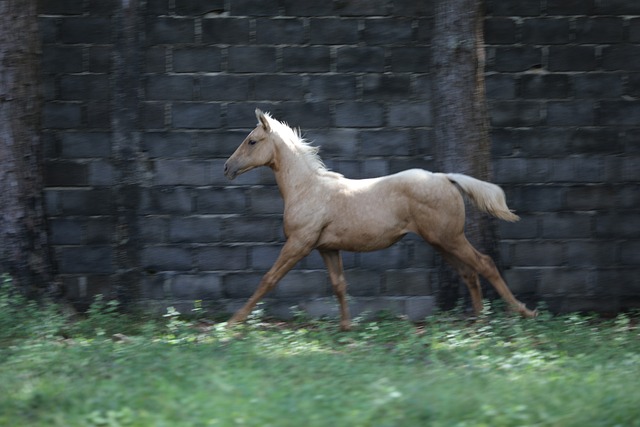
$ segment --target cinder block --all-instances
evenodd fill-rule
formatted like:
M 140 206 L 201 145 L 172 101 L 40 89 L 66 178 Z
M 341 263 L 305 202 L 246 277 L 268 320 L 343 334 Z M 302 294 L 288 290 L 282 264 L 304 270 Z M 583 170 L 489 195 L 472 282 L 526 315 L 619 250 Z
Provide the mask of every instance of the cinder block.
M 518 25 L 518 21 L 511 17 L 487 17 L 484 21 L 484 32 L 485 42 L 492 45 L 499 44 L 515 44 L 517 41 L 518 31 L 517 33 Z
M 511 75 L 499 74 L 490 74 L 485 76 L 486 96 L 488 100 L 512 99 L 516 98 L 517 92 L 517 86 L 518 80 Z
M 212 166 L 211 162 L 192 160 L 159 159 L 153 162 L 154 168 L 154 185 L 205 185 L 210 184 L 209 174 L 209 170 Z
M 338 127 L 380 127 L 384 125 L 384 111 L 383 107 L 380 103 L 368 102 L 346 102 L 336 105 L 335 124 Z
M 362 83 L 363 87 L 363 97 L 367 100 L 405 100 L 411 97 L 411 84 L 410 77 L 406 75 L 368 74 L 363 77 Z
M 629 35 L 628 37 L 630 42 L 635 43 L 636 43 L 640 42 L 640 18 L 634 18 L 629 20 Z
M 246 302 L 246 298 L 248 298 L 254 293 L 258 286 L 263 274 L 259 273 L 236 272 L 223 275 L 223 286 L 224 296 L 228 298 L 238 298 L 243 299 L 242 303 Z
M 222 295 L 222 280 L 219 274 L 201 274 L 197 275 L 178 275 L 174 276 L 171 285 L 171 293 L 173 298 L 180 299 L 205 300 L 220 299 Z
M 603 210 L 615 205 L 617 200 L 616 194 L 611 191 L 611 187 L 606 185 L 580 185 L 569 188 L 566 195 L 566 208 L 572 210 L 581 210 L 588 211 Z
M 522 28 L 522 42 L 526 44 L 535 45 L 550 45 L 565 44 L 569 42 L 570 38 L 570 20 L 566 18 L 531 18 L 523 21 Z
M 598 124 L 609 126 L 614 126 L 618 125 L 627 126 L 633 126 L 638 124 L 637 116 L 639 118 L 640 110 L 640 101 L 634 100 L 625 101 L 601 101 L 598 113 Z
M 146 39 L 147 45 L 168 44 L 193 43 L 195 40 L 195 23 L 193 18 L 175 17 L 159 17 L 149 21 L 146 27 Z
M 172 106 L 172 125 L 176 128 L 212 129 L 220 127 L 221 121 L 221 113 L 220 104 L 216 103 L 174 103 Z
M 109 76 L 105 74 L 98 75 L 92 74 L 87 75 L 65 75 L 60 78 L 59 87 L 59 99 L 64 101 L 87 100 L 92 100 L 107 101 L 110 96 L 110 89 Z
M 256 44 L 287 44 L 294 45 L 303 43 L 305 39 L 304 20 L 300 18 L 286 17 L 288 18 L 260 18 L 256 19 Z
M 230 7 L 230 15 L 241 16 L 245 15 L 250 16 L 275 16 L 279 15 L 279 6 L 278 1 L 274 0 L 234 0 Z
M 567 265 L 571 267 L 581 267 L 585 268 L 600 267 L 608 267 L 617 264 L 618 243 L 610 240 L 590 241 L 574 240 L 566 241 L 567 255 Z
M 344 18 L 324 17 L 322 18 L 311 18 L 309 22 L 309 31 L 310 43 L 318 45 L 337 45 L 354 44 L 358 42 L 359 38 L 358 19 Z
M 275 101 L 280 100 L 292 100 L 301 99 L 304 93 L 302 76 L 292 75 L 259 75 L 254 77 L 254 98 L 260 100 L 271 100 Z
M 188 157 L 191 153 L 192 146 L 191 133 L 183 132 L 174 132 L 146 132 L 142 134 L 142 146 L 147 155 L 151 158 L 168 158 L 166 157 L 179 158 Z
M 107 73 L 111 70 L 112 54 L 112 46 L 94 46 L 96 45 L 87 47 L 87 49 L 89 52 L 89 72 L 94 73 Z M 164 71 L 164 68 L 161 70 Z
M 81 163 L 74 161 L 58 161 L 54 162 L 50 161 L 44 165 L 44 177 L 45 185 L 53 187 L 72 186 L 86 186 L 88 183 L 88 165 L 85 163 Z
M 402 129 L 398 130 L 382 130 L 370 131 L 366 130 L 358 133 L 358 138 L 360 142 L 360 153 L 364 156 L 406 156 L 410 154 L 411 146 L 411 133 L 409 130 Z
M 142 267 L 149 271 L 186 271 L 191 270 L 192 266 L 191 251 L 187 248 L 176 246 L 149 246 L 142 249 L 141 258 Z
M 406 299 L 405 304 L 404 313 L 408 319 L 413 322 L 419 322 L 424 321 L 426 317 L 431 316 L 434 312 L 436 308 L 435 302 L 435 298 L 431 296 L 414 296 Z
M 575 45 L 577 46 L 553 46 L 549 47 L 548 66 L 549 71 L 592 71 L 596 70 L 597 64 L 595 50 L 594 46 Z
M 379 271 L 390 269 L 404 268 L 408 267 L 409 255 L 409 249 L 408 245 L 398 243 L 388 248 L 381 250 L 370 252 L 365 252 L 360 254 L 360 267 L 367 269 Z
M 640 265 L 640 240 L 634 240 L 632 241 L 626 241 L 621 243 L 620 248 L 620 260 L 623 265 L 629 265 L 636 266 Z
M 602 17 L 590 16 L 588 17 L 580 17 L 575 20 L 575 42 L 582 44 L 593 44 L 616 43 L 622 43 L 624 36 L 624 22 L 622 18 L 618 17 Z
M 355 158 L 358 151 L 358 139 L 359 132 L 354 129 L 330 129 L 326 129 L 312 130 L 308 132 L 304 132 L 305 138 L 312 142 L 316 146 L 320 147 L 320 155 L 327 158 L 334 157 Z
M 209 188 L 196 190 L 196 212 L 203 214 L 218 214 L 233 213 L 244 214 L 247 210 L 247 205 L 245 193 L 245 189 L 241 188 L 230 187 L 228 188 Z
M 264 243 L 278 241 L 282 241 L 282 223 L 279 218 L 263 217 L 233 217 L 224 219 L 223 224 L 222 240 L 226 242 L 255 242 Z
M 429 102 L 400 102 L 400 103 L 389 105 L 388 125 L 392 127 L 422 127 L 431 126 L 433 122 L 431 103 Z
M 102 188 L 80 188 L 76 189 L 52 190 L 50 195 L 54 198 L 56 205 L 55 209 L 62 215 L 109 215 L 113 213 L 113 203 L 111 190 Z
M 329 72 L 331 67 L 331 53 L 329 47 L 321 46 L 312 46 L 298 47 L 295 46 L 291 47 L 283 47 L 282 52 L 283 72 Z
M 413 35 L 412 20 L 404 18 L 384 18 L 364 20 L 364 29 L 362 35 L 362 39 L 366 45 L 410 44 Z
M 384 274 L 384 294 L 395 296 L 417 296 L 432 295 L 433 291 L 430 279 L 430 271 L 426 269 L 406 269 L 404 270 L 387 270 Z
M 192 138 L 193 144 L 193 155 L 199 158 L 226 158 L 231 155 L 247 136 L 250 130 L 224 130 L 222 131 L 213 131 L 189 132 Z M 222 175 L 222 169 L 218 172 Z M 213 172 L 217 173 L 218 171 Z
M 108 161 L 99 159 L 88 163 L 88 184 L 94 186 L 110 186 L 115 185 L 116 181 L 115 182 L 116 177 L 115 170 L 112 164 Z
M 640 71 L 640 46 L 633 44 L 617 44 L 619 45 L 607 46 L 602 51 L 602 69 L 610 71 Z
M 572 77 L 573 92 L 577 98 L 614 99 L 618 99 L 624 93 L 624 89 L 622 79 L 622 75 L 610 73 L 590 73 L 586 74 L 577 74 Z
M 488 63 L 487 67 L 489 71 L 508 72 L 519 72 L 542 67 L 542 51 L 539 47 L 523 45 L 523 46 L 503 46 L 494 47 L 489 50 L 493 52 L 494 57 L 493 61 Z
M 224 0 L 192 0 L 185 2 L 176 2 L 175 7 L 175 13 L 178 15 L 191 15 L 200 16 L 212 11 L 223 11 L 225 7 L 225 3 Z
M 39 12 L 43 14 L 60 15 L 80 15 L 84 12 L 83 9 L 83 0 L 50 0 L 46 1 L 42 1 L 38 2 Z
M 333 14 L 333 2 L 301 2 L 298 0 L 283 0 L 281 3 L 286 15 L 291 16 L 329 16 Z
M 249 212 L 255 215 L 272 214 L 281 215 L 284 210 L 284 203 L 278 187 L 269 186 L 251 187 L 247 193 L 249 202 L 247 211 L 246 205 L 242 207 L 238 206 L 235 210 L 236 213 L 240 213 Z
M 592 234 L 592 228 L 593 216 L 589 214 L 561 213 L 547 214 L 541 217 L 541 238 L 551 239 L 591 238 Z
M 419 46 L 415 47 L 391 47 L 387 49 L 391 52 L 390 65 L 391 72 L 409 72 L 411 73 L 422 72 L 426 73 L 430 71 L 430 48 Z
M 356 96 L 357 83 L 356 76 L 336 74 L 322 75 L 312 75 L 308 76 L 308 96 L 315 102 L 319 102 L 329 100 L 353 100 Z
M 176 75 L 152 75 L 147 77 L 145 87 L 146 95 L 148 100 L 183 100 L 188 101 L 194 99 L 194 80 L 192 76 Z
M 210 217 L 204 216 L 202 217 L 186 217 L 188 218 L 177 217 L 171 218 L 169 225 L 169 238 L 170 242 L 179 243 L 214 243 L 220 241 L 222 232 L 222 220 L 217 217 Z
M 369 0 L 365 2 L 358 0 L 346 0 L 335 4 L 334 6 L 338 14 L 342 16 L 380 16 L 388 14 L 388 2 L 384 0 Z
M 513 101 L 494 101 L 490 103 L 489 111 L 491 124 L 496 127 L 520 127 L 540 125 L 543 121 L 542 109 L 543 105 L 541 102 L 533 101 L 526 101 L 517 100 Z
M 111 19 L 103 17 L 68 17 L 60 19 L 59 28 L 59 37 L 61 42 L 71 44 L 107 44 L 111 42 L 111 38 L 112 28 Z
M 54 75 L 72 73 L 79 73 L 83 71 L 83 47 L 78 45 L 68 46 L 55 45 L 53 46 L 49 46 L 43 50 L 42 61 L 42 69 L 45 74 Z
M 84 240 L 84 229 L 85 221 L 80 219 L 53 219 L 49 221 L 50 240 L 53 245 L 80 245 Z
M 63 129 L 80 128 L 82 125 L 82 105 L 78 103 L 63 102 L 50 102 L 45 104 L 43 108 L 42 125 L 44 128 L 55 129 Z
M 282 118 L 281 119 L 293 126 L 302 130 L 304 136 L 308 129 L 317 128 L 330 128 L 332 121 L 331 108 L 331 104 L 320 102 L 295 101 L 289 102 L 285 101 L 279 105 L 279 110 Z
M 250 76 L 242 76 L 221 74 L 210 76 L 203 76 L 199 78 L 200 99 L 207 101 L 240 101 L 249 99 L 251 96 L 251 88 L 253 84 L 254 77 Z
M 193 197 L 192 193 L 188 188 L 174 186 L 172 187 L 155 187 L 143 189 L 141 196 L 140 207 L 141 212 L 147 214 L 184 214 L 192 212 L 193 208 Z
M 519 93 L 523 98 L 535 98 L 544 99 L 567 98 L 569 94 L 569 78 L 567 75 L 551 74 L 542 75 L 538 74 L 534 75 L 525 75 L 520 78 L 519 84 L 520 88 Z
M 199 270 L 210 271 L 247 270 L 248 266 L 248 255 L 249 247 L 245 246 L 209 246 L 201 247 L 195 250 L 196 260 L 196 264 Z
M 58 132 L 60 139 L 60 156 L 64 158 L 104 158 L 110 156 L 111 152 L 111 143 L 109 134 L 105 132 Z
M 595 2 L 579 0 L 568 0 L 564 1 L 552 1 L 547 3 L 547 12 L 551 15 L 589 15 L 595 13 L 594 6 Z
M 293 270 L 283 277 L 276 287 L 274 294 L 275 298 L 316 298 L 330 295 L 327 275 L 324 271 Z
M 640 4 L 630 1 L 619 0 L 617 1 L 612 1 L 601 3 L 598 2 L 595 6 L 595 13 L 599 15 L 617 15 L 621 16 L 628 15 L 640 15 Z
M 202 19 L 202 38 L 204 43 L 209 44 L 245 44 L 249 42 L 250 32 L 250 22 L 248 18 L 234 17 L 217 17 L 209 19 Z
M 565 261 L 564 252 L 564 247 L 562 243 L 551 241 L 521 241 L 513 246 L 512 266 L 559 266 L 564 265 Z
M 165 121 L 166 115 L 166 106 L 164 102 L 141 102 L 141 108 L 140 115 L 141 127 L 146 130 L 155 129 L 164 129 L 166 124 Z
M 216 72 L 221 71 L 222 57 L 221 48 L 215 46 L 211 47 L 188 47 L 173 49 L 173 71 L 179 73 L 208 72 Z M 162 65 L 164 66 L 164 62 L 157 61 Z M 163 69 L 157 72 L 163 72 Z
M 348 46 L 344 47 L 339 47 L 337 51 L 337 56 L 336 63 L 338 72 L 383 72 L 385 65 L 385 53 L 383 48 L 379 47 L 355 47 Z
M 269 46 L 232 46 L 228 48 L 228 71 L 238 73 L 273 73 L 277 71 L 278 65 L 276 54 L 276 48 Z
M 111 247 L 105 246 L 90 246 L 84 245 L 79 247 L 58 247 L 56 250 L 56 255 L 58 262 L 58 266 L 60 274 L 100 274 L 113 272 L 113 251 Z
M 115 231 L 115 219 L 107 217 L 99 217 L 97 218 L 90 218 L 86 221 L 85 230 L 84 244 L 89 245 L 106 245 L 114 243 Z M 139 236 L 135 236 L 136 240 Z
M 517 3 L 506 3 L 499 0 L 488 0 L 486 4 L 486 14 L 490 16 L 536 16 L 540 14 L 541 8 L 539 1 L 531 0 L 524 0 Z

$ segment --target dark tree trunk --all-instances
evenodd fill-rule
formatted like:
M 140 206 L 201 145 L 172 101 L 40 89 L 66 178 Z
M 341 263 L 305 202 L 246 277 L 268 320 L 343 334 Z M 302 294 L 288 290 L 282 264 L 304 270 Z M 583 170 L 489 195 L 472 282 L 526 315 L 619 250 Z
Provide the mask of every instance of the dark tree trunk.
M 140 58 L 144 57 L 140 47 L 140 35 L 141 27 L 138 0 L 122 1 L 115 16 L 115 37 L 112 76 L 113 91 L 112 106 L 112 159 L 117 175 L 117 181 L 114 187 L 114 216 L 116 223 L 116 230 L 114 250 L 116 269 L 115 285 L 117 297 L 124 306 L 129 306 L 139 300 L 141 274 L 140 261 L 140 240 L 137 214 L 140 200 L 140 190 L 143 176 L 140 144 L 139 121 L 140 79 L 141 73 Z
M 1 0 L 0 5 L 0 272 L 12 276 L 14 285 L 30 296 L 37 296 L 52 289 L 53 276 L 47 236 L 43 199 L 42 158 L 40 136 L 41 97 L 40 90 L 40 41 L 37 23 L 36 0 Z
M 435 0 L 434 21 L 431 56 L 432 90 L 436 160 L 439 171 L 464 173 L 486 181 L 491 181 L 490 135 L 484 85 L 484 53 L 482 0 Z M 490 218 L 467 205 L 466 234 L 471 243 L 479 250 L 497 260 L 497 241 L 494 224 Z M 438 305 L 444 309 L 450 309 L 457 303 L 461 281 L 453 271 L 441 261 L 439 276 Z

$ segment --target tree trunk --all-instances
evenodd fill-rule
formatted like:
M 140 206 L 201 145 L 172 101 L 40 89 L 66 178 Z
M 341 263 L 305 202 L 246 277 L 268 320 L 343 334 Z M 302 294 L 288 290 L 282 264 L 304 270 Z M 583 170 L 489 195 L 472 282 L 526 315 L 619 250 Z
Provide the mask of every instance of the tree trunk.
M 486 181 L 491 181 L 491 163 L 489 125 L 484 86 L 484 50 L 482 0 L 435 0 L 434 23 L 431 50 L 432 91 L 436 161 L 440 171 L 464 173 Z M 480 251 L 497 260 L 497 240 L 493 220 L 473 208 L 467 208 L 466 234 L 471 243 Z M 442 260 L 439 269 L 439 288 L 437 293 L 438 305 L 443 309 L 453 308 L 457 303 L 461 281 Z
M 12 277 L 14 285 L 30 296 L 40 295 L 51 287 L 53 276 L 47 236 L 43 197 L 42 156 L 39 132 L 41 111 L 40 76 L 40 41 L 37 22 L 36 0 L 1 0 L 0 5 L 0 273 L 8 274 Z
M 113 89 L 111 126 L 112 130 L 112 161 L 117 174 L 117 181 L 113 187 L 114 201 L 114 216 L 116 223 L 114 254 L 116 269 L 115 284 L 116 296 L 125 307 L 129 307 L 139 299 L 141 274 L 140 261 L 140 236 L 138 222 L 141 184 L 143 175 L 141 156 L 139 125 L 140 78 L 141 74 L 140 58 L 144 57 L 140 47 L 140 27 L 139 0 L 122 0 L 115 15 L 115 39 L 113 57 L 112 81 Z

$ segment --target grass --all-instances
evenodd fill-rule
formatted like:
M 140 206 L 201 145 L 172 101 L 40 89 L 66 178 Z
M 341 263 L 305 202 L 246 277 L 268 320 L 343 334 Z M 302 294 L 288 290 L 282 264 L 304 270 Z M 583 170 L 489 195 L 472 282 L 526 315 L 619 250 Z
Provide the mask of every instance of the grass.
M 24 301 L 16 308 L 16 297 L 0 294 L 0 425 L 15 426 L 493 426 L 640 426 L 640 332 L 634 315 L 621 315 L 612 320 L 576 315 L 554 317 L 547 314 L 533 321 L 490 312 L 473 322 L 456 313 L 441 313 L 420 326 L 392 317 L 357 322 L 354 333 L 341 333 L 333 320 L 281 323 L 265 321 L 257 311 L 247 325 L 228 330 L 221 324 L 199 320 L 184 320 L 173 310 L 162 321 L 133 319 L 117 313 L 115 304 L 97 301 L 87 319 L 69 319 L 53 307 L 37 309 Z M 20 310 L 30 314 L 19 319 L 23 326 L 14 323 Z

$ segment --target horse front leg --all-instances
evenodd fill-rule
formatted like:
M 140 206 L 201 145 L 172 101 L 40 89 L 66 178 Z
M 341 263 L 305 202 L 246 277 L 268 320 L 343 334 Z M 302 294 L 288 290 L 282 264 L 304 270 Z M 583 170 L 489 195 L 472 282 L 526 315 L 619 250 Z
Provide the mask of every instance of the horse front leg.
M 297 262 L 307 255 L 312 250 L 311 246 L 295 239 L 289 239 L 285 244 L 280 253 L 277 259 L 271 268 L 262 278 L 257 289 L 241 309 L 234 314 L 227 323 L 227 327 L 245 321 L 258 302 L 263 298 L 265 294 L 272 290 L 285 274 L 293 268 Z
M 340 252 L 336 250 L 337 251 L 319 251 L 327 267 L 332 285 L 340 306 L 340 312 L 341 316 L 340 327 L 341 331 L 348 331 L 351 329 L 350 316 L 346 295 L 347 282 L 344 276 L 342 260 Z

